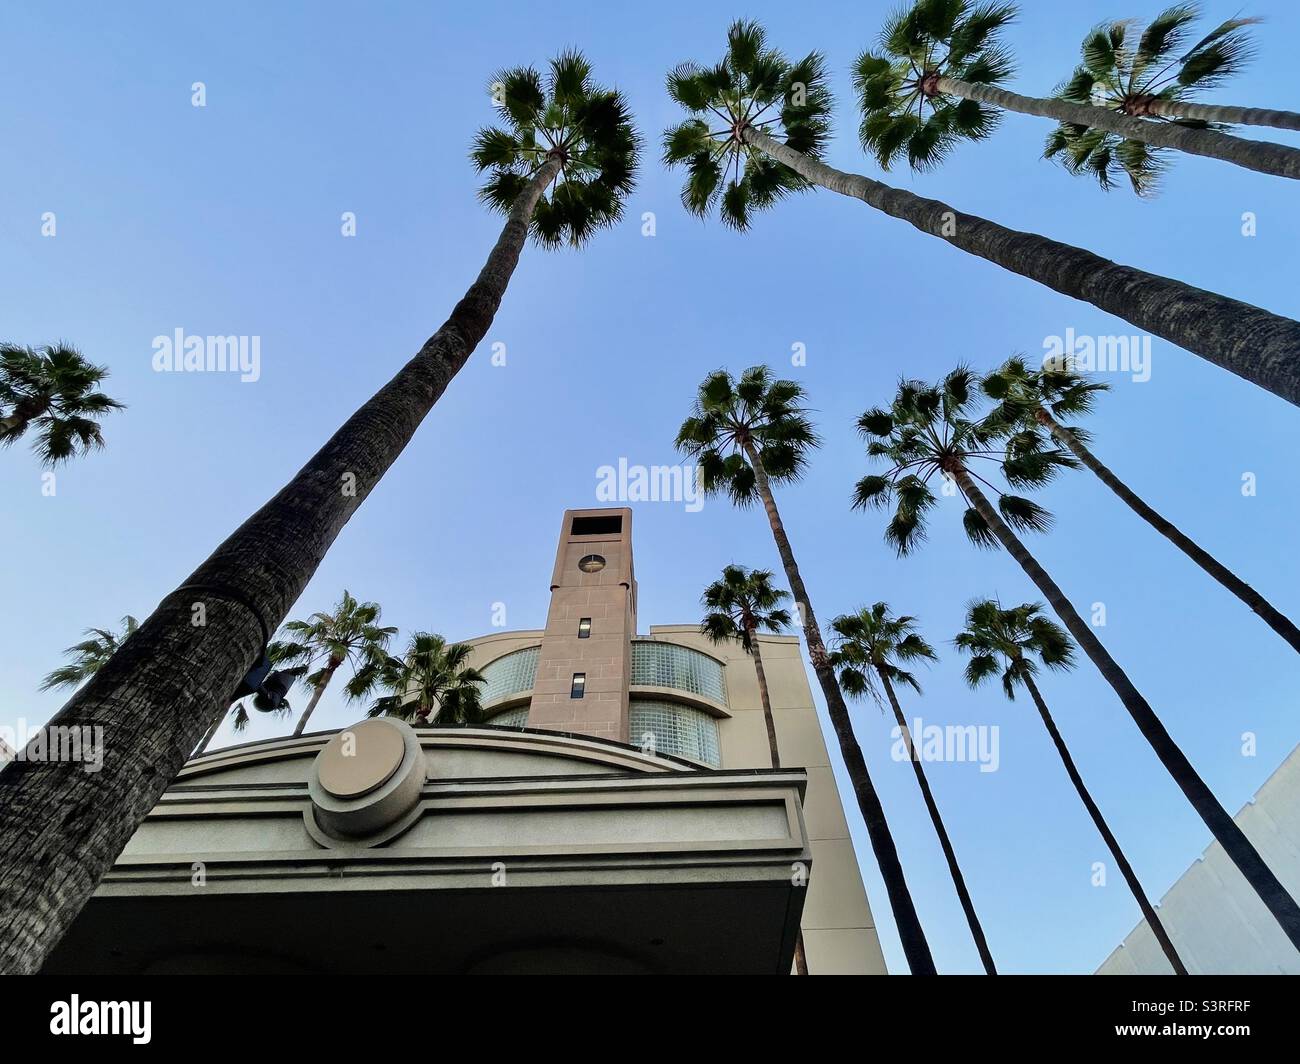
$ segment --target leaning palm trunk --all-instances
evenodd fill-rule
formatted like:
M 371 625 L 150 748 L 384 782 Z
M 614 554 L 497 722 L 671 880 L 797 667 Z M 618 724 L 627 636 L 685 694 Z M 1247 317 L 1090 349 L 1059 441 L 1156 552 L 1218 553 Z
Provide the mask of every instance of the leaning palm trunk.
M 220 726 L 226 718 L 229 713 L 223 713 L 216 718 L 204 734 L 197 747 L 191 755 L 192 757 L 204 754 Z
M 1288 618 L 1275 608 L 1247 583 L 1238 577 L 1148 505 L 1082 444 L 1069 429 L 1059 424 L 1048 411 L 1040 407 L 1036 416 L 1057 441 L 1067 448 L 1129 507 L 1182 551 L 1215 580 L 1241 600 L 1294 649 L 1300 653 L 1300 629 Z
M 0 972 L 33 972 L 41 965 L 216 716 L 225 712 L 235 687 L 261 653 L 266 632 L 273 631 L 296 600 L 340 531 L 398 456 L 490 326 L 523 247 L 535 205 L 560 165 L 551 157 L 516 202 L 480 274 L 443 325 L 406 366 L 362 406 L 276 496 L 253 515 L 171 594 L 50 723 L 60 726 L 103 726 L 107 746 L 101 772 L 87 773 L 74 764 L 18 761 L 0 776 Z
M 757 449 L 746 440 L 745 447 L 783 566 L 801 616 L 809 656 L 825 698 L 829 714 L 888 895 L 904 952 L 913 975 L 936 974 L 934 962 L 899 860 L 895 844 L 878 795 L 871 780 L 805 587 Z
M 915 752 L 913 739 L 890 681 L 882 672 L 880 678 L 892 709 L 926 806 L 946 860 L 954 885 L 986 974 L 998 975 L 993 958 L 950 839 L 920 761 L 920 756 Z
M 1101 835 L 1135 898 L 1143 915 L 1176 974 L 1181 975 L 1188 974 L 1154 907 L 1149 900 L 1133 869 L 1087 788 L 1063 739 L 1039 691 L 1029 675 L 1025 675 L 1024 680 L 1070 779 L 1097 829 Z
M 340 663 L 331 662 L 327 665 L 325 674 L 314 690 L 311 698 L 304 710 L 293 732 L 294 737 L 300 736 L 303 732 L 306 724 L 317 706 L 326 688 L 329 684 Z
M 757 633 L 751 626 L 749 630 L 749 637 L 769 745 L 771 765 L 774 769 L 781 767 L 781 762 L 774 720 L 767 681 Z M 808 970 L 804 942 L 801 929 L 797 935 L 795 947 L 795 969 L 797 975 L 808 975 Z
M 979 217 L 958 212 L 943 202 L 921 197 L 860 175 L 845 173 L 799 152 L 750 127 L 744 131 L 745 140 L 816 185 L 863 202 L 967 251 L 1062 293 L 1090 303 L 1170 341 L 1266 389 L 1296 405 L 1300 405 L 1300 323 L 1262 309 L 1164 277 L 1112 262 L 1085 250 L 1034 234 L 1012 230 Z
M 1147 113 L 1169 118 L 1182 118 L 1217 123 L 1263 126 L 1293 130 L 1300 130 L 1300 112 L 1231 106 L 1209 105 L 1152 98 L 1144 103 Z
M 1067 123 L 1102 129 L 1132 140 L 1216 159 L 1268 174 L 1300 180 L 1300 149 L 1274 143 L 1244 139 L 1213 130 L 1196 128 L 1123 114 L 1106 108 L 1052 98 L 1029 97 L 991 86 L 974 84 L 957 79 L 939 77 L 935 83 L 936 92 L 985 103 L 1008 110 Z M 1152 114 L 1164 114 L 1162 109 L 1147 105 Z M 1174 105 L 1176 112 L 1185 118 L 1194 116 L 1182 114 L 1181 105 Z
M 770 702 L 769 691 L 757 634 L 751 630 L 750 635 L 751 651 L 753 658 L 768 739 L 772 768 L 781 768 L 775 724 Z
M 1163 764 L 1217 840 L 1275 918 L 1293 944 L 1300 950 L 1300 907 L 1275 876 L 1231 816 L 1227 813 L 1164 727 L 1161 721 L 1060 589 L 995 510 L 964 466 L 958 465 L 949 470 L 968 499 L 996 537 L 1035 584 L 1119 698 Z

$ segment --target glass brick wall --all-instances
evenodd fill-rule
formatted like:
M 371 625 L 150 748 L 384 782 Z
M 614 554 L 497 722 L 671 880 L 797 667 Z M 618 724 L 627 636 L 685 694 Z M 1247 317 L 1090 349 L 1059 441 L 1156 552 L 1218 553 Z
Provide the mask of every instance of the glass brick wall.
M 649 640 L 638 640 L 632 642 L 632 684 L 651 685 L 681 690 L 704 696 L 722 705 L 726 705 L 726 688 L 723 666 L 711 657 L 693 649 L 669 643 Z

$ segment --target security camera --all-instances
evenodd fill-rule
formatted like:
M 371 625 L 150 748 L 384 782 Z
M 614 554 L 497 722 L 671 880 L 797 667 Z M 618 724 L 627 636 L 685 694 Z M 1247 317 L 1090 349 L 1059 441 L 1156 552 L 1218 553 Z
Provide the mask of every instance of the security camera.
M 232 703 L 252 694 L 253 707 L 262 712 L 276 712 L 289 707 L 287 695 L 292 686 L 307 670 L 305 666 L 282 670 L 274 670 L 265 650 L 258 661 L 243 679 L 231 699 Z

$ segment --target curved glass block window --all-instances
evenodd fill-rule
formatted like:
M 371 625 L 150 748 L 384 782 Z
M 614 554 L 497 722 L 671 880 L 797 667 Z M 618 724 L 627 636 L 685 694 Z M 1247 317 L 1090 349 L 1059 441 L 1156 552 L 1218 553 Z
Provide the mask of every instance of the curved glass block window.
M 506 710 L 491 717 L 485 722 L 488 726 L 499 727 L 522 727 L 526 726 L 530 706 L 525 705 Z
M 631 683 L 671 688 L 701 695 L 722 705 L 726 705 L 726 690 L 723 666 L 711 657 L 688 647 L 658 641 L 633 641 Z
M 481 670 L 486 680 L 481 693 L 481 701 L 486 705 L 500 698 L 532 689 L 537 672 L 540 647 L 528 647 L 507 654 L 491 662 Z
M 665 701 L 633 699 L 629 705 L 629 742 L 647 753 L 684 757 L 704 763 L 712 767 L 720 767 L 719 737 L 717 720 L 712 715 L 690 706 Z

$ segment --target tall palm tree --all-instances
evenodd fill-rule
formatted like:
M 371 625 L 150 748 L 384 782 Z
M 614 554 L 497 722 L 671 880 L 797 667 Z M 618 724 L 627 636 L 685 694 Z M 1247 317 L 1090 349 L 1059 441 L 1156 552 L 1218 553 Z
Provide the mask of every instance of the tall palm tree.
M 1082 249 L 1030 233 L 1020 232 L 861 175 L 837 170 L 820 159 L 829 134 L 831 99 L 825 84 L 825 62 L 818 52 L 792 63 L 768 45 L 760 25 L 740 21 L 731 27 L 726 56 L 711 68 L 682 63 L 668 77 L 668 93 L 692 115 L 664 135 L 664 162 L 687 170 L 681 198 L 687 209 L 704 217 L 716 209 L 725 225 L 746 229 L 755 213 L 794 191 L 817 186 L 863 202 L 930 235 L 1069 296 L 1090 302 L 1300 406 L 1300 323 L 1265 310 L 1132 267 L 1120 265 Z
M 31 431 L 32 448 L 44 464 L 51 467 L 70 458 L 105 446 L 98 419 L 125 406 L 99 390 L 99 385 L 109 374 L 107 368 L 90 363 L 75 348 L 61 343 L 35 348 L 2 342 L 0 346 L 0 445 L 11 445 Z
M 772 572 L 765 570 L 751 570 L 739 565 L 729 565 L 723 568 L 721 579 L 710 584 L 700 600 L 706 612 L 700 624 L 700 632 L 716 644 L 738 642 L 753 659 L 768 741 L 772 768 L 782 767 L 766 675 L 763 664 L 759 632 L 781 633 L 791 624 L 790 614 L 780 604 L 789 598 L 788 593 L 772 585 Z M 801 930 L 796 938 L 795 963 L 797 975 L 808 975 L 804 944 Z
M 774 380 L 766 366 L 752 366 L 737 380 L 722 369 L 709 375 L 700 386 L 692 414 L 682 423 L 675 442 L 679 450 L 697 461 L 705 494 L 726 493 L 739 508 L 759 501 L 763 505 L 801 619 L 807 647 L 889 897 L 903 949 L 913 974 L 935 974 L 934 962 L 906 881 L 879 796 L 872 782 L 772 490 L 772 485 L 799 479 L 818 439 L 804 409 L 802 388 L 792 381 Z
M 137 618 L 126 614 L 121 620 L 121 630 L 116 631 L 100 628 L 88 628 L 83 634 L 90 638 L 65 649 L 64 654 L 73 658 L 70 663 L 55 669 L 46 676 L 40 686 L 41 691 L 67 687 L 78 687 L 99 670 L 138 627 Z
M 983 381 L 984 393 L 1001 403 L 1003 415 L 1044 427 L 1061 447 L 1067 449 L 1134 511 L 1225 588 L 1241 600 L 1293 648 L 1300 653 L 1300 629 L 1266 599 L 1145 502 L 1094 455 L 1088 446 L 1089 434 L 1076 426 L 1065 427 L 1058 419 L 1075 418 L 1090 411 L 1095 394 L 1106 389 L 1106 384 L 1079 375 L 1068 361 L 1034 370 L 1021 357 L 1014 357 Z
M 853 75 L 863 119 L 859 132 L 864 148 L 887 168 L 902 153 L 916 170 L 933 167 L 958 141 L 988 137 L 1002 108 L 1063 123 L 1049 140 L 1048 157 L 1061 154 L 1071 172 L 1094 171 L 1109 188 L 1115 170 L 1126 170 L 1140 195 L 1151 191 L 1164 164 L 1158 153 L 1172 148 L 1276 175 L 1300 180 L 1300 150 L 1283 145 L 1242 139 L 1222 133 L 1223 126 L 1192 118 L 1152 119 L 1152 93 L 1130 93 L 1113 101 L 1093 96 L 1097 77 L 1089 81 L 1100 49 L 1110 56 L 1110 65 L 1127 63 L 1138 70 L 1133 86 L 1142 86 L 1141 73 L 1150 70 L 1153 87 L 1168 84 L 1167 93 L 1183 95 L 1226 79 L 1238 70 L 1249 51 L 1243 28 L 1253 20 L 1237 18 L 1221 26 L 1180 59 L 1166 63 L 1186 42 L 1186 23 L 1196 16 L 1188 7 L 1163 12 L 1142 37 L 1136 51 L 1123 49 L 1127 22 L 1095 30 L 1084 47 L 1086 66 L 1053 98 L 1027 97 L 1000 87 L 1013 73 L 1012 53 L 998 41 L 999 32 L 1016 17 L 1016 5 L 1006 3 L 971 4 L 968 0 L 918 0 L 889 19 L 880 37 L 880 52 L 865 51 L 855 63 Z M 1119 30 L 1115 41 L 1107 29 Z
M 788 593 L 772 585 L 772 572 L 764 570 L 751 570 L 739 565 L 729 565 L 723 568 L 721 579 L 707 586 L 701 601 L 706 612 L 700 626 L 701 632 L 714 643 L 739 642 L 753 660 L 765 722 L 772 768 L 779 768 L 781 763 L 758 632 L 781 633 L 790 626 L 790 614 L 780 604 L 789 598 Z
M 1033 430 L 1009 424 L 999 416 L 977 419 L 975 408 L 979 383 L 970 369 L 957 368 L 937 386 L 904 380 L 890 409 L 871 408 L 860 417 L 859 428 L 868 439 L 868 455 L 890 463 L 887 474 L 865 476 L 855 488 L 854 507 L 895 507 L 884 537 L 900 554 L 907 554 L 925 538 L 925 519 L 937 501 L 929 482 L 940 474 L 950 478 L 968 505 L 964 519 L 966 532 L 976 545 L 994 547 L 1001 544 L 1029 577 L 1116 694 L 1160 760 L 1211 831 L 1294 944 L 1300 949 L 1300 908 L 1184 755 L 1151 707 L 1058 586 L 1013 531 L 1045 531 L 1050 525 L 1050 514 L 1029 499 L 1001 491 L 972 466 L 983 460 L 997 465 L 1010 487 L 1036 487 L 1049 481 L 1059 469 L 1078 466 L 1074 457 L 1042 440 L 1032 443 Z M 980 485 L 999 495 L 996 508 Z M 999 454 L 996 442 L 1009 437 L 1011 443 Z
M 1074 646 L 1062 627 L 1041 614 L 1041 604 L 1029 603 L 1005 610 L 993 599 L 970 603 L 963 631 L 955 637 L 954 644 L 970 657 L 965 669 L 965 679 L 972 688 L 999 674 L 1005 696 L 1013 702 L 1018 685 L 1028 690 L 1071 781 L 1137 901 L 1142 913 L 1177 975 L 1186 975 L 1186 969 L 1126 856 L 1083 781 L 1073 759 L 1034 680 L 1039 664 L 1061 671 L 1074 667 Z
M 402 658 L 388 658 L 378 673 L 375 685 L 390 692 L 375 699 L 367 713 L 370 717 L 393 716 L 418 725 L 441 724 L 477 724 L 483 721 L 481 691 L 486 679 L 480 671 L 466 665 L 474 649 L 466 644 L 450 644 L 440 635 L 417 631 L 412 637 Z
M 622 95 L 596 85 L 582 56 L 569 52 L 553 61 L 545 77 L 528 67 L 497 74 L 492 87 L 506 128 L 483 131 L 476 140 L 472 161 L 488 174 L 482 198 L 507 217 L 477 279 L 435 333 L 393 378 L 361 406 L 293 478 L 169 595 L 114 658 L 79 691 L 52 722 L 57 725 L 101 725 L 118 738 L 101 772 L 78 773 L 65 764 L 22 762 L 5 771 L 0 790 L 0 835 L 8 842 L 0 857 L 0 973 L 37 970 L 216 716 L 225 713 L 238 682 L 246 674 L 342 529 L 398 456 L 490 327 L 530 232 L 541 245 L 581 244 L 618 220 L 634 174 L 639 141 Z M 192 624 L 196 602 L 205 605 L 205 625 Z
M 316 612 L 307 620 L 289 620 L 283 627 L 284 638 L 269 647 L 268 655 L 274 664 L 298 664 L 318 667 L 303 679 L 313 693 L 293 732 L 295 736 L 300 735 L 337 670 L 346 664 L 353 673 L 344 690 L 349 700 L 364 698 L 374 686 L 380 672 L 388 660 L 387 645 L 398 628 L 380 626 L 381 607 L 375 602 L 359 602 L 346 589 L 332 613 Z
M 952 844 L 931 789 L 895 691 L 895 684 L 904 684 L 920 694 L 921 688 L 915 674 L 902 667 L 906 664 L 937 661 L 935 651 L 916 630 L 915 617 L 893 616 L 887 603 L 879 602 L 856 613 L 838 616 L 830 622 L 838 641 L 831 661 L 838 671 L 840 686 L 850 696 L 859 698 L 870 696 L 878 705 L 882 705 L 879 688 L 883 690 L 892 711 L 951 875 L 986 974 L 997 975 L 996 967 Z
M 1250 168 L 1296 177 L 1295 149 L 1276 144 L 1224 136 L 1221 131 L 1232 123 L 1300 130 L 1300 112 L 1200 104 L 1190 97 L 1224 82 L 1240 70 L 1253 53 L 1244 28 L 1260 19 L 1236 18 L 1224 22 L 1191 47 L 1186 48 L 1198 10 L 1194 5 L 1177 5 L 1160 13 L 1134 42 L 1135 26 L 1130 21 L 1116 21 L 1094 28 L 1081 45 L 1082 63 L 1056 93 L 1059 100 L 1122 117 L 1135 115 L 1142 124 L 1142 137 L 1152 144 L 1161 143 L 1146 136 L 1153 127 L 1184 139 L 1186 130 L 1199 140 L 1227 147 L 1232 156 L 1217 156 Z M 1059 159 L 1071 173 L 1093 174 L 1106 189 L 1123 173 L 1140 194 L 1164 166 L 1132 139 L 1127 129 L 1065 118 L 1047 140 L 1044 157 Z

